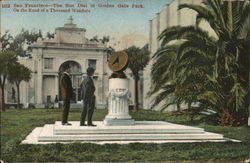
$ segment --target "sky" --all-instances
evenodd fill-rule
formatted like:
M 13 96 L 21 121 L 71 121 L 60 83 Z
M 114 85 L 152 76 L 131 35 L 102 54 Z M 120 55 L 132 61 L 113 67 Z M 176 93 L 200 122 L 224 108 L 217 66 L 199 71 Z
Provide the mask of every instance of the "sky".
M 56 27 L 62 27 L 66 23 L 69 16 L 73 16 L 73 23 L 78 25 L 78 27 L 86 29 L 86 37 L 91 38 L 96 35 L 100 37 L 105 36 L 110 36 L 111 40 L 110 42 L 111 46 L 116 46 L 117 50 L 133 45 L 141 47 L 147 43 L 148 43 L 149 31 L 149 20 L 153 19 L 156 15 L 159 12 L 172 0 L 70 0 L 72 1 L 64 0 L 5 0 L 1 2 L 1 35 L 8 29 L 13 36 L 20 32 L 22 28 L 30 30 L 42 30 L 43 34 L 49 32 L 53 33 Z M 33 5 L 51 5 L 55 4 L 55 6 L 42 7 L 26 6 L 26 4 Z M 70 10 L 71 12 L 51 12 L 51 8 L 59 10 Z M 72 12 L 72 9 L 84 10 L 88 12 Z M 39 9 L 39 12 L 26 12 L 30 9 Z M 128 5 L 128 8 L 118 8 L 119 3 L 121 5 Z M 78 7 L 78 4 L 87 5 L 87 7 Z M 74 7 L 66 7 L 66 4 L 74 5 Z M 143 8 L 132 8 L 133 5 L 139 7 L 143 6 Z M 42 9 L 47 9 L 48 12 L 43 12 Z M 9 5 L 8 9 L 3 5 Z M 25 12 L 21 12 L 22 9 L 26 10 Z M 91 7 L 91 5 L 95 5 L 95 7 Z M 115 7 L 109 7 L 113 5 Z

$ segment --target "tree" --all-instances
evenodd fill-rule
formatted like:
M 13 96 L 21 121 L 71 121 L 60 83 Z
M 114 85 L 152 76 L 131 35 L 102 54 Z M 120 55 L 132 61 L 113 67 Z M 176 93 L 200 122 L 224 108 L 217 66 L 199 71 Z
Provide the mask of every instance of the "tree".
M 218 122 L 222 125 L 229 125 L 236 124 L 243 120 L 246 120 L 247 94 L 248 87 L 249 67 L 249 49 L 250 23 L 250 14 L 249 12 L 250 6 L 248 1 L 241 2 L 237 1 L 233 2 L 220 0 L 207 0 L 204 2 L 205 6 L 189 4 L 181 4 L 178 9 L 187 8 L 197 11 L 196 25 L 187 27 L 174 26 L 163 31 L 159 37 L 162 41 L 162 49 L 155 54 L 156 58 L 152 73 L 156 76 L 160 72 L 158 64 L 166 68 L 169 66 L 162 64 L 160 59 L 161 55 L 166 55 L 170 54 L 167 50 L 170 46 L 169 42 L 175 40 L 179 40 L 180 45 L 175 49 L 175 62 L 172 66 L 174 72 L 171 74 L 164 73 L 160 85 L 156 87 L 164 88 L 167 82 L 174 83 L 175 87 L 174 92 L 175 96 L 182 101 L 187 101 L 192 102 L 199 101 L 203 107 L 214 109 L 218 112 Z M 212 29 L 216 33 L 216 37 L 213 37 L 206 31 L 199 26 L 202 19 L 209 23 Z M 157 77 L 152 79 L 156 81 Z
M 23 80 L 24 81 L 28 82 L 31 78 L 31 70 L 23 65 L 19 63 L 15 63 L 17 64 L 14 64 L 10 70 L 10 74 L 8 78 L 8 80 L 16 85 L 18 98 L 17 103 L 17 108 L 20 108 L 20 84 Z
M 52 39 L 56 36 L 55 35 L 54 33 L 47 32 L 46 38 L 47 37 L 48 39 Z
M 12 51 L 11 51 L 4 50 L 0 52 L 0 79 L 1 95 L 1 102 L 0 111 L 5 111 L 5 96 L 4 91 L 6 80 L 9 77 L 10 73 L 10 69 L 12 69 L 13 65 L 17 63 L 17 58 L 14 52 Z
M 103 36 L 100 40 L 104 45 L 105 43 L 110 41 L 110 40 L 109 36 Z
M 91 41 L 100 42 L 104 44 L 105 44 L 105 43 L 110 41 L 110 37 L 108 36 L 103 36 L 103 37 L 99 39 L 99 38 L 96 34 L 94 37 L 89 40 Z
M 1 95 L 1 106 L 0 110 L 5 112 L 4 89 L 4 88 L 6 80 L 10 74 L 10 70 L 11 66 L 17 62 L 17 57 L 15 56 L 26 56 L 26 50 L 25 45 L 29 45 L 36 41 L 38 37 L 42 37 L 41 31 L 39 30 L 38 32 L 34 30 L 30 31 L 23 29 L 22 29 L 20 33 L 14 37 L 7 31 L 1 36 L 0 41 L 2 45 L 2 50 L 0 54 L 0 73 L 1 79 L 0 77 Z
M 149 61 L 149 57 L 150 53 L 149 51 L 145 49 L 141 49 L 137 47 L 133 46 L 130 47 L 124 50 L 128 55 L 129 57 L 129 62 L 128 66 L 131 70 L 134 78 L 135 91 L 134 89 L 135 97 L 135 110 L 137 111 L 139 110 L 138 105 L 138 82 L 140 79 L 140 77 L 139 72 L 143 70 L 146 65 L 147 65 Z
M 22 28 L 21 32 L 14 37 L 13 36 L 9 37 L 5 37 L 5 40 L 10 40 L 11 38 L 11 42 L 9 41 L 7 42 L 10 42 L 8 48 L 8 50 L 15 51 L 17 56 L 26 56 L 26 50 L 27 50 L 25 46 L 30 45 L 34 42 L 40 37 L 42 37 L 42 35 L 41 30 L 37 31 L 33 30 L 30 31 L 23 29 Z
M 10 48 L 10 46 L 12 43 L 14 38 L 13 37 L 9 32 L 10 31 L 5 31 L 5 33 L 0 37 L 0 41 L 2 45 L 2 49 L 4 50 L 8 50 L 6 49 Z

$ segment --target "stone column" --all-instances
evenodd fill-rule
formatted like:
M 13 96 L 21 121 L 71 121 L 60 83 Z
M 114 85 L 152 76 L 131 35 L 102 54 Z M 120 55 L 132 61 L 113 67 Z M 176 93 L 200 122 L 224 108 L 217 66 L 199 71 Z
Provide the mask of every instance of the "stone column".
M 58 81 L 59 83 L 58 79 L 58 75 L 56 75 L 54 76 L 55 80 L 55 99 L 57 95 L 58 102 L 54 104 L 56 105 L 53 107 L 58 108 L 59 106 L 59 88 Z M 53 101 L 55 100 L 54 98 Z
M 55 75 L 55 95 L 59 96 L 59 86 L 58 83 L 59 85 L 58 81 L 59 83 L 58 79 L 58 75 Z
M 43 84 L 43 76 L 42 71 L 43 67 L 42 62 L 43 64 L 42 57 L 40 56 L 38 56 L 37 65 L 37 103 L 41 106 L 43 102 L 42 100 L 43 92 L 43 88 L 42 90 Z
M 25 87 L 24 96 L 24 108 L 28 108 L 29 104 L 29 82 L 24 82 L 24 89 Z
M 128 125 L 133 125 L 134 123 L 134 121 L 129 114 L 129 107 L 128 105 L 130 94 L 128 87 L 129 89 L 129 83 L 127 79 L 113 78 L 114 79 L 109 79 L 109 84 L 108 103 L 108 114 L 105 118 L 104 120 L 104 124 L 108 126 L 113 125 L 121 126 Z

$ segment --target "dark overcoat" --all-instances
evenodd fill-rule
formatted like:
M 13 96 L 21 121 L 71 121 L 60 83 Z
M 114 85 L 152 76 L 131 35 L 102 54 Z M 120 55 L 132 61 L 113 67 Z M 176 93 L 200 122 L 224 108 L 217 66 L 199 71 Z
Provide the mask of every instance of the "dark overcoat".
M 69 74 L 68 74 L 64 72 L 61 78 L 60 84 L 61 90 L 61 95 L 63 100 L 69 100 L 73 98 L 73 91 L 72 84 Z
M 95 98 L 94 91 L 95 93 L 95 88 L 94 83 L 91 77 L 89 76 L 86 77 L 88 78 L 85 78 L 81 84 L 81 97 L 84 103 L 94 103 Z

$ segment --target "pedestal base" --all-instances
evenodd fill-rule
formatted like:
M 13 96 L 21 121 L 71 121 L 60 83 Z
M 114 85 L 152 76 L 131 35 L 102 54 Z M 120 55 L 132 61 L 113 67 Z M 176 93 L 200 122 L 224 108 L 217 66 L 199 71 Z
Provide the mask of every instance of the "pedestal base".
M 104 122 L 103 120 L 104 125 L 109 126 L 127 126 L 134 125 L 135 123 L 134 119 L 113 119 L 105 118 Z
M 200 142 L 226 142 L 228 141 L 239 142 L 241 141 L 224 138 L 223 135 L 204 131 L 204 129 L 195 127 L 181 125 L 160 121 L 135 121 L 134 125 L 124 126 L 108 126 L 104 125 L 102 121 L 94 121 L 93 123 L 97 125 L 96 127 L 84 126 L 80 126 L 79 121 L 70 121 L 71 126 L 63 126 L 59 120 L 54 124 L 47 124 L 44 126 L 35 128 L 26 138 L 21 144 L 37 144 L 60 143 L 71 143 L 75 142 L 92 143 L 103 144 L 110 143 L 108 144 L 117 143 L 121 144 L 128 143 L 167 143 Z

